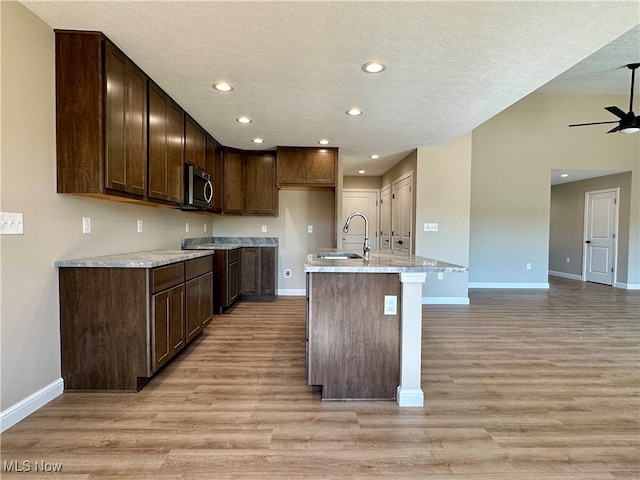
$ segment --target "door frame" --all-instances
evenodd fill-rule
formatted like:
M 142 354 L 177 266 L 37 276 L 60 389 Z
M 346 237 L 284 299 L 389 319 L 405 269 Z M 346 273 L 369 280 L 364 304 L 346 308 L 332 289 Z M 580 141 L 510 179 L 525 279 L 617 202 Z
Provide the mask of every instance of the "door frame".
M 613 267 L 612 278 L 612 286 L 615 287 L 617 280 L 618 247 L 619 209 L 620 187 L 613 187 L 604 189 L 585 192 L 583 229 L 582 250 L 582 281 L 586 283 L 587 269 L 587 250 L 586 243 L 588 236 L 588 224 L 590 201 L 590 195 L 606 193 L 615 193 L 614 222 L 614 229 L 613 256 L 612 263 Z
M 414 181 L 413 170 L 410 170 L 391 182 L 391 230 L 392 234 L 390 239 L 392 252 L 394 249 L 394 239 L 395 235 L 394 223 L 395 218 L 394 211 L 396 184 L 398 184 L 409 178 L 411 179 L 410 188 L 411 197 L 410 195 L 409 206 L 410 210 L 409 212 L 410 234 L 409 251 L 409 255 L 414 255 L 415 249 L 415 233 L 414 229 L 415 225 L 414 211 L 416 207 L 414 204 Z

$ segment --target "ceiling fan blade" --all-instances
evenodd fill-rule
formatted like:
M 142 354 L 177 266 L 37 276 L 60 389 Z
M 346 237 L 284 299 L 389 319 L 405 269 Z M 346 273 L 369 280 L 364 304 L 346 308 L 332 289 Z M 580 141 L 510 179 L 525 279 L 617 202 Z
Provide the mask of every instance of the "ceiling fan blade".
M 626 117 L 627 114 L 618 107 L 616 106 L 608 106 L 610 107 L 605 107 L 605 111 L 606 110 L 622 119 Z
M 620 126 L 617 126 L 607 132 L 605 133 L 611 133 L 616 132 L 620 130 Z
M 605 124 L 620 123 L 617 121 L 606 121 L 604 122 L 593 122 L 589 123 L 573 124 L 569 125 L 569 127 L 583 126 L 594 125 Z

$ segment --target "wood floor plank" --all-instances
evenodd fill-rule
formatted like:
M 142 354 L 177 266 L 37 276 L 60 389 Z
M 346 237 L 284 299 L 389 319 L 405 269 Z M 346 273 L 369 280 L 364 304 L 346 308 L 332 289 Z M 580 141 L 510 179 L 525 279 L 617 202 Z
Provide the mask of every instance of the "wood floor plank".
M 389 478 L 451 480 L 640 480 L 640 293 L 552 277 L 550 290 L 470 290 L 470 305 L 423 306 L 423 370 L 424 408 L 400 408 L 393 402 L 321 402 L 319 390 L 307 385 L 304 377 L 305 333 L 305 298 L 279 298 L 273 303 L 243 303 L 213 320 L 195 341 L 138 393 L 67 392 L 1 435 L 2 479 L 51 478 L 66 480 L 147 480 L 304 479 L 376 480 Z M 6 470 L 25 461 L 61 462 L 62 472 L 36 475 Z

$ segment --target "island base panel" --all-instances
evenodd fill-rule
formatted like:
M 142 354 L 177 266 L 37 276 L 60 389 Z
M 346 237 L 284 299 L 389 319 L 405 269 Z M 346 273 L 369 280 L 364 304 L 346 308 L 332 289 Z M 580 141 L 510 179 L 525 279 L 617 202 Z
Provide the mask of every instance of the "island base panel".
M 322 400 L 386 399 L 391 400 L 396 398 L 400 368 L 400 347 L 401 285 L 397 274 L 325 273 L 309 273 L 308 293 L 309 297 L 308 328 L 308 384 L 322 386 Z M 397 295 L 398 310 L 396 315 L 384 315 L 384 295 Z

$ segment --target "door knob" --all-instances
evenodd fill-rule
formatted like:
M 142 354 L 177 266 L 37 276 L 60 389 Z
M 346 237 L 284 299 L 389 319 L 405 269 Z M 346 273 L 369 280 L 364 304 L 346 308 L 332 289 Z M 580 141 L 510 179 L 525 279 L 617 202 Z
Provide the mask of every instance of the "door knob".
M 590 244 L 591 242 L 592 241 L 588 240 L 584 243 Z

